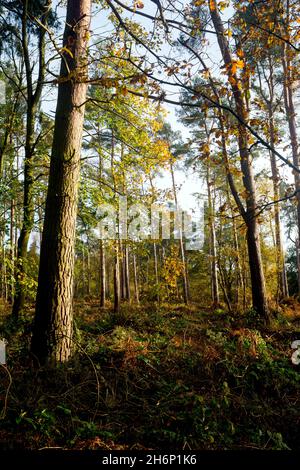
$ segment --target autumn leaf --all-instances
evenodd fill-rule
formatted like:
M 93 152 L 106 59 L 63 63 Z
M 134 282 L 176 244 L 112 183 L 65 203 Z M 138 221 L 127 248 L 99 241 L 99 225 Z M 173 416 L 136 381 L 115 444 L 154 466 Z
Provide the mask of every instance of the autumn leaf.
M 222 11 L 226 8 L 228 7 L 228 2 L 224 1 L 220 1 L 218 5 L 221 11 Z
M 144 8 L 144 4 L 141 0 L 137 0 L 134 5 L 135 7 L 139 9 L 143 9 Z
M 243 60 L 237 60 L 236 63 L 237 68 L 242 69 L 244 68 L 245 64 Z
M 209 7 L 211 11 L 215 11 L 216 9 L 216 7 L 215 0 L 209 0 Z
M 122 96 L 126 96 L 128 93 L 128 89 L 126 87 L 122 87 L 120 90 L 120 92 Z

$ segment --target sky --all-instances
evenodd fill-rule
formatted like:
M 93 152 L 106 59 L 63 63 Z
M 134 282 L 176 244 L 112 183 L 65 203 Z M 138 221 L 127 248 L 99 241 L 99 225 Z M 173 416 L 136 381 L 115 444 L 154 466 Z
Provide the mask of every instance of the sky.
M 189 212 L 194 210 L 198 210 L 199 202 L 197 197 L 195 197 L 195 193 L 205 193 L 202 183 L 197 174 L 192 170 L 179 171 L 178 167 L 175 171 L 175 178 L 178 189 L 178 200 L 181 207 Z M 99 5 L 93 5 L 93 13 L 91 21 L 91 43 L 96 40 L 97 36 L 108 34 L 112 29 L 111 24 L 107 17 L 107 12 L 100 11 Z M 176 110 L 177 106 L 164 104 L 164 108 L 168 111 L 167 120 L 172 126 L 173 130 L 180 131 L 184 140 L 189 139 L 189 130 L 181 123 L 176 115 Z M 48 87 L 45 92 L 43 98 L 43 110 L 53 117 L 54 117 L 56 105 L 57 88 Z M 172 187 L 171 176 L 165 171 L 162 176 L 156 179 L 156 183 L 159 189 L 166 189 Z M 143 12 L 151 14 L 155 14 L 155 5 L 149 0 L 145 0 Z M 65 15 L 65 8 L 59 7 L 57 11 L 62 25 L 64 25 Z M 150 22 L 138 16 L 137 20 L 144 26 L 149 28 Z M 167 44 L 162 46 L 162 52 L 166 54 L 169 47 Z M 58 5 L 59 1 L 55 0 L 53 5 Z M 59 67 L 59 60 L 56 65 Z
M 183 171 L 176 169 L 175 174 L 176 183 L 178 187 L 178 198 L 180 206 L 184 209 L 190 212 L 197 209 L 199 202 L 195 194 L 199 192 L 202 196 L 202 201 L 206 200 L 205 193 L 205 184 L 193 170 Z M 103 11 L 99 12 L 99 6 L 94 4 L 91 25 L 91 43 L 99 35 L 103 36 L 111 31 L 112 27 L 107 17 L 107 11 Z M 210 35 L 207 47 L 207 59 L 209 66 L 218 73 L 220 61 L 220 52 L 214 35 Z M 176 114 L 176 106 L 164 104 L 164 106 L 168 112 L 167 119 L 172 126 L 173 130 L 179 130 L 182 134 L 184 141 L 190 137 L 188 129 L 180 122 Z M 44 109 L 53 116 L 55 111 L 56 101 L 56 89 L 48 89 L 43 104 Z M 162 189 L 171 188 L 172 184 L 170 175 L 165 171 L 161 177 L 156 180 L 157 186 Z M 144 5 L 143 12 L 155 15 L 156 8 L 154 4 L 151 0 L 144 0 Z M 266 166 L 266 157 L 257 159 L 255 166 L 255 171 L 260 173 Z M 292 183 L 293 176 L 289 168 L 281 167 L 281 175 L 288 181 Z M 285 156 L 290 157 L 288 149 L 285 153 L 282 149 L 289 143 L 287 132 L 283 136 L 279 150 L 282 151 Z M 152 22 L 139 16 L 135 15 L 135 19 L 149 30 L 151 26 Z M 227 21 L 232 15 L 232 9 L 228 8 L 222 13 L 223 17 L 223 21 Z M 167 42 L 162 44 L 161 51 L 162 54 L 168 55 L 170 48 Z M 64 25 L 65 15 L 65 8 L 59 8 L 58 13 L 61 18 L 61 24 Z M 169 87 L 168 92 L 174 92 L 174 88 Z M 58 0 L 54 0 L 54 4 L 58 4 Z M 299 108 L 300 100 L 298 100 L 297 108 Z M 127 3 L 133 5 L 133 1 Z M 177 94 L 174 99 L 178 98 Z

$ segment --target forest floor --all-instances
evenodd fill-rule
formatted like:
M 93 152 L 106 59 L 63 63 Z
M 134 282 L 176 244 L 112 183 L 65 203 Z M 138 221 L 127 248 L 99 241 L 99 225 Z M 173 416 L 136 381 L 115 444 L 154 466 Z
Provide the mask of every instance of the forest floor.
M 0 449 L 59 447 L 69 449 L 194 449 L 300 449 L 300 366 L 293 365 L 291 343 L 300 338 L 300 305 L 287 306 L 272 327 L 264 328 L 253 315 L 231 315 L 221 310 L 212 311 L 194 306 L 188 308 L 181 305 L 143 306 L 139 308 L 124 306 L 118 319 L 114 319 L 109 309 L 100 311 L 97 302 L 91 300 L 75 305 L 77 352 L 71 362 L 54 370 L 45 368 L 33 369 L 29 352 L 32 311 L 22 318 L 16 328 L 7 317 L 7 309 L 2 306 L 0 336 L 9 339 L 7 350 L 7 370 L 0 368 Z

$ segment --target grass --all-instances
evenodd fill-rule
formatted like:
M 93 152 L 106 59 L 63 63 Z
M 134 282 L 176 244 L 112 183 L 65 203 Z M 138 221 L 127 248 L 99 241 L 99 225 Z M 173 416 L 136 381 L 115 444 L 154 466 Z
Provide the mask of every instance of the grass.
M 138 308 L 125 306 L 116 320 L 108 310 L 100 311 L 96 303 L 76 304 L 76 342 L 79 346 L 71 362 L 54 370 L 43 368 L 33 370 L 28 349 L 30 340 L 31 314 L 21 320 L 16 328 L 3 316 L 0 335 L 9 338 L 8 353 L 8 366 L 12 379 L 5 416 L 0 422 L 0 445 L 2 449 L 57 447 L 72 449 L 252 449 L 300 449 L 300 369 L 291 362 L 291 341 L 300 338 L 299 322 L 283 317 L 270 328 L 258 327 L 254 318 L 249 322 L 249 316 L 230 316 L 224 312 L 212 312 L 194 307 L 164 305 L 160 307 L 147 306 Z M 0 400 L 2 406 L 9 379 L 5 371 L 1 370 Z

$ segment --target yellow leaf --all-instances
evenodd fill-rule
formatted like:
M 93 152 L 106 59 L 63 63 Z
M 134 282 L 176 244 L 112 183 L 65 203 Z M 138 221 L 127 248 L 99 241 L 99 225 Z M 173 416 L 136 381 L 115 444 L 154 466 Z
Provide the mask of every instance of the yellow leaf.
M 209 7 L 211 11 L 215 11 L 216 9 L 216 7 L 215 0 L 209 0 Z
M 70 58 L 74 58 L 74 56 L 72 52 L 65 46 L 61 49 L 61 52 L 66 52 L 72 57 Z
M 224 34 L 228 36 L 228 38 L 231 38 L 232 36 L 232 31 L 230 29 L 226 29 L 228 30 L 225 30 Z
M 222 11 L 226 8 L 228 7 L 228 2 L 224 1 L 220 1 L 218 5 L 221 11 Z
M 236 63 L 237 68 L 243 69 L 245 65 L 244 61 L 242 60 L 237 60 Z
M 233 62 L 231 66 L 231 73 L 234 75 L 235 74 L 237 69 L 237 65 L 236 62 Z

